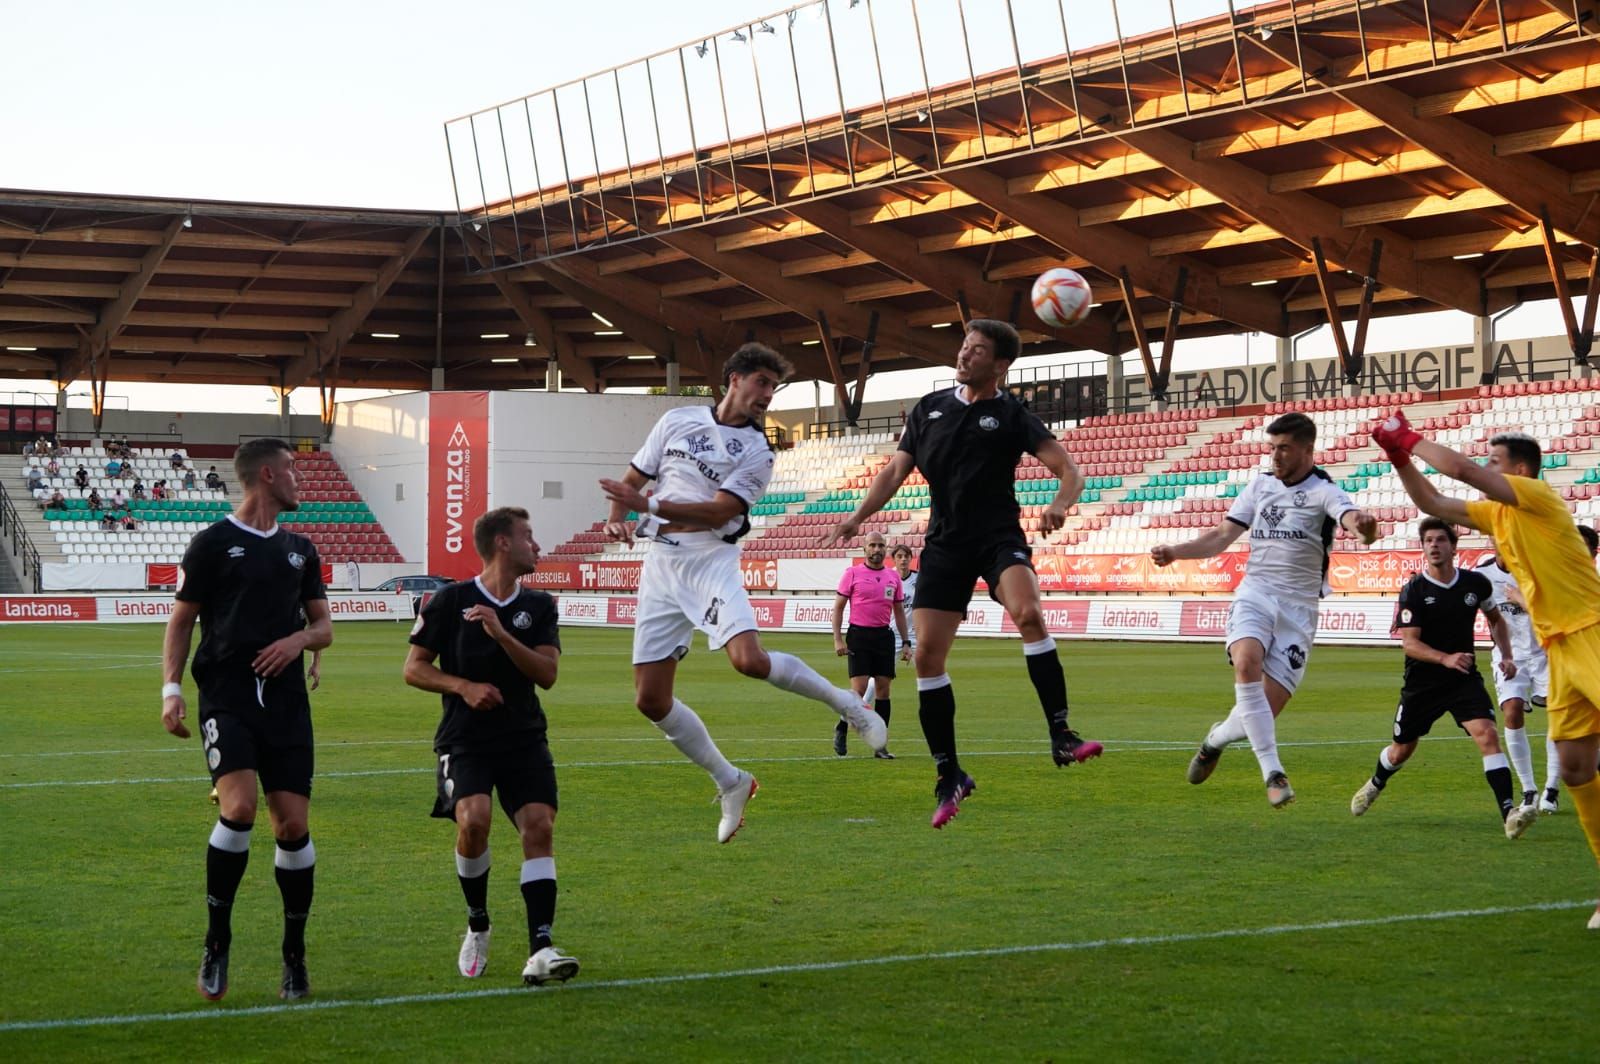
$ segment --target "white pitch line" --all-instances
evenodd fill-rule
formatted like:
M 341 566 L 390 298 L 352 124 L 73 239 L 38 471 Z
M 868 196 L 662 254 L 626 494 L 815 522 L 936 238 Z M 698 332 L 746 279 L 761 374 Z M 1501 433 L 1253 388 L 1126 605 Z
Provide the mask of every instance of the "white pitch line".
M 1002 946 L 909 954 L 897 954 L 826 961 L 583 982 L 545 991 L 549 993 L 623 989 L 847 970 L 899 964 L 994 958 L 1047 953 L 1083 952 L 1118 947 L 1142 947 L 1371 928 L 1413 923 L 1583 909 L 1595 904 L 1588 899 L 1488 908 L 1442 910 L 1294 924 L 1153 935 L 1113 937 L 1079 941 Z M 469 991 L 447 991 L 356 999 L 313 1000 L 298 1003 L 238 1008 L 196 1009 L 155 1013 L 12 1021 L 0 1023 L 0 1033 L 243 1018 L 269 1015 L 476 1000 L 536 993 L 521 987 L 500 987 Z

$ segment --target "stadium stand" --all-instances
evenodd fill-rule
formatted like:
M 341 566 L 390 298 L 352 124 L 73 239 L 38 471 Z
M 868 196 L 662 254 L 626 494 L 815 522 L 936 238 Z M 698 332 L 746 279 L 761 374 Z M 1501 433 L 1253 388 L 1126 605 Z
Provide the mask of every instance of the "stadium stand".
M 226 462 L 218 466 L 221 488 L 204 488 L 208 459 L 189 460 L 188 451 L 180 449 L 187 466 L 197 472 L 196 488 L 181 488 L 183 474 L 172 467 L 170 450 L 134 449 L 128 476 L 108 476 L 106 451 L 96 447 L 66 447 L 58 458 L 59 473 L 31 492 L 39 511 L 24 518 L 44 561 L 178 563 L 192 535 L 232 512 L 229 491 L 235 499 L 240 493 L 225 477 Z M 279 517 L 283 526 L 311 537 L 326 563 L 404 561 L 385 531 L 331 454 L 319 451 L 297 454 L 301 504 L 298 511 Z M 134 521 L 133 529 L 102 527 L 113 492 L 120 488 L 128 498 L 126 512 Z M 45 458 L 10 458 L 5 473 L 9 483 L 26 485 L 27 469 L 45 466 Z M 90 473 L 87 486 L 79 488 L 71 476 L 81 463 Z M 47 503 L 58 489 L 64 497 L 65 509 L 47 509 Z M 163 499 L 153 498 L 154 485 L 164 479 L 169 486 Z M 146 498 L 133 499 L 132 487 L 137 479 L 144 483 Z M 100 495 L 101 509 L 90 509 L 90 492 Z
M 1039 552 L 1061 554 L 1142 554 L 1156 544 L 1189 538 L 1218 523 L 1248 479 L 1267 466 L 1266 424 L 1283 411 L 1302 410 L 1319 426 L 1318 462 L 1362 506 L 1376 512 L 1382 529 L 1373 549 L 1407 549 L 1414 546 L 1416 514 L 1385 457 L 1370 442 L 1370 423 L 1398 405 L 1406 406 L 1414 424 L 1440 442 L 1482 459 L 1495 432 L 1515 430 L 1531 432 L 1545 448 L 1545 476 L 1572 503 L 1577 519 L 1592 523 L 1600 514 L 1600 457 L 1592 443 L 1600 427 L 1600 380 L 1571 379 L 1490 386 L 1448 397 L 1382 394 L 1271 404 L 1245 416 L 1214 408 L 1100 416 L 1055 427 L 1087 479 L 1085 489 L 1061 533 L 1035 544 Z M 817 536 L 853 509 L 897 445 L 893 433 L 802 441 L 779 454 L 770 492 L 754 510 L 744 555 L 753 559 L 854 555 L 858 542 L 825 551 L 816 549 Z M 914 472 L 890 503 L 863 528 L 920 550 L 927 527 L 929 501 L 925 481 Z M 1026 456 L 1017 469 L 1015 485 L 1026 523 L 1034 526 L 1059 484 L 1036 459 Z M 600 558 L 644 551 L 648 545 L 608 545 L 598 523 L 555 549 L 555 556 Z M 1440 480 L 1442 491 L 1462 495 L 1460 486 Z M 1484 538 L 1469 534 L 1462 545 L 1484 546 Z M 1354 545 L 1341 529 L 1342 547 Z

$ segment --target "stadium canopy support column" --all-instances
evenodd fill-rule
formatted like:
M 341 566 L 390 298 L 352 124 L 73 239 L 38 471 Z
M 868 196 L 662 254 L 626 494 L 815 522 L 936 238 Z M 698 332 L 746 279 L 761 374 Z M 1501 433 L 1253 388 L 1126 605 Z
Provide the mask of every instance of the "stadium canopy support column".
M 1293 383 L 1295 343 L 1291 336 L 1279 336 L 1275 338 L 1275 361 L 1278 383 L 1277 392 L 1279 401 L 1290 400 Z
M 1126 402 L 1126 380 L 1120 355 L 1112 354 L 1107 357 L 1106 366 L 1107 390 L 1107 405 L 1109 413 L 1123 412 Z
M 1547 210 L 1541 218 L 1543 244 L 1557 303 L 1560 308 L 1566 333 L 1575 363 L 1581 367 L 1587 367 L 1594 339 L 1597 303 L 1600 298 L 1600 249 L 1593 249 L 1587 273 L 1581 325 L 1569 294 L 1565 267 L 1561 260 L 1561 243 L 1556 237 Z
M 289 439 L 292 435 L 292 428 L 289 396 L 292 390 L 279 385 L 271 387 L 278 399 L 280 423 L 280 434 L 282 438 Z
M 863 404 L 865 387 L 870 374 L 871 358 L 876 342 L 876 336 L 879 319 L 878 311 L 874 310 L 871 315 L 866 339 L 863 342 L 853 396 L 850 401 L 850 408 L 848 412 L 848 418 L 853 426 L 859 419 Z
M 324 366 L 319 378 L 320 416 L 322 441 L 324 445 L 330 441 L 333 434 L 336 409 L 336 391 L 339 378 L 342 355 L 342 343 L 334 352 L 331 380 Z
M 1373 239 L 1369 271 L 1363 280 L 1363 289 L 1353 341 L 1346 337 L 1336 294 L 1333 289 L 1320 238 L 1313 238 L 1311 242 L 1317 283 L 1333 334 L 1342 372 L 1344 396 L 1358 396 L 1361 388 L 1361 371 L 1364 360 L 1364 348 L 1370 313 L 1383 246 L 1382 240 Z
M 676 396 L 681 394 L 681 365 L 675 356 L 666 362 L 665 373 L 665 390 L 667 395 Z
M 1125 315 L 1133 334 L 1144 367 L 1147 389 L 1153 407 L 1157 410 L 1165 410 L 1167 406 L 1165 382 L 1161 380 L 1151 352 L 1149 340 L 1143 324 L 1129 271 L 1124 266 L 1119 272 L 1118 278 L 1123 300 Z
M 831 334 L 826 312 L 819 308 L 816 318 L 821 344 L 834 386 L 835 391 L 837 420 L 847 420 L 854 427 L 854 419 L 850 417 L 850 403 L 845 384 L 841 362 Z
M 430 386 L 430 390 L 437 391 L 441 391 L 446 389 L 445 376 L 445 369 L 441 366 L 436 366 L 431 369 Z
M 547 392 L 560 393 L 562 386 L 562 378 L 560 366 L 556 357 L 547 358 L 545 388 Z
M 100 438 L 103 424 L 105 402 L 109 371 L 109 352 L 90 361 L 89 372 L 91 391 L 91 407 L 94 439 Z

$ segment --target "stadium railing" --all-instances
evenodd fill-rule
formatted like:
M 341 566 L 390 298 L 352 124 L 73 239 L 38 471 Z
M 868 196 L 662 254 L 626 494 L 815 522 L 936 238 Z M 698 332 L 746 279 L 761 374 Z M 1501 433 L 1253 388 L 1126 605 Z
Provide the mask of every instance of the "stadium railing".
M 42 592 L 42 580 L 39 554 L 29 538 L 7 489 L 0 483 L 0 535 L 9 536 L 13 555 L 22 557 L 24 578 L 31 577 L 32 591 L 36 593 Z

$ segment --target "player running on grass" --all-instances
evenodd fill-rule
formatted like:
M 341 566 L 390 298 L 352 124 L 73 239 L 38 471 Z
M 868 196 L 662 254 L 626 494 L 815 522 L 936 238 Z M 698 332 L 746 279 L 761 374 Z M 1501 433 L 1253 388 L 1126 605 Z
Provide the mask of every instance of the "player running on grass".
M 1318 599 L 1327 592 L 1326 573 L 1335 527 L 1340 525 L 1369 544 L 1377 538 L 1377 518 L 1361 509 L 1314 462 L 1316 426 L 1305 414 L 1294 412 L 1280 416 L 1266 427 L 1271 453 L 1271 471 L 1258 474 L 1239 495 L 1223 520 L 1212 530 L 1188 542 L 1151 548 L 1154 564 L 1164 567 L 1176 560 L 1206 558 L 1220 554 L 1247 530 L 1251 536 L 1247 568 L 1228 614 L 1225 643 L 1235 675 L 1235 702 L 1227 718 L 1214 724 L 1188 767 L 1189 783 L 1202 784 L 1212 774 L 1223 751 L 1231 743 L 1248 737 L 1263 774 L 1270 805 L 1279 809 L 1294 800 L 1294 793 L 1277 752 L 1275 719 L 1295 693 L 1309 659 L 1318 621 Z
M 1042 517 L 1045 533 L 1061 528 L 1084 483 L 1076 464 L 1046 426 L 1001 386 L 1006 372 L 1021 349 L 1018 334 L 1009 323 L 979 318 L 969 323 L 956 363 L 956 387 L 924 395 L 909 417 L 898 449 L 874 480 L 855 512 L 821 537 L 822 547 L 855 537 L 863 522 L 887 503 L 914 468 L 921 471 L 929 484 L 932 514 L 920 564 L 913 609 L 919 717 L 937 772 L 932 827 L 943 828 L 976 785 L 957 760 L 954 696 L 945 663 L 980 576 L 986 581 L 990 595 L 1006 609 L 1022 636 L 1026 667 L 1045 715 L 1054 763 L 1063 767 L 1101 755 L 1101 743 L 1084 740 L 1069 727 L 1066 682 L 1054 641 L 1045 625 L 1029 542 L 1022 530 L 1014 486 L 1015 470 L 1023 452 L 1033 454 L 1059 479 L 1060 487 Z
M 746 343 L 727 360 L 723 370 L 724 396 L 715 408 L 694 405 L 669 411 L 657 422 L 621 480 L 601 479 L 600 485 L 611 505 L 604 531 L 610 539 L 631 543 L 634 536 L 651 540 L 639 583 L 633 645 L 636 706 L 684 755 L 707 771 L 716 785 L 721 806 L 717 840 L 726 844 L 740 828 L 746 804 L 759 788 L 755 777 L 725 759 L 695 711 L 674 696 L 677 662 L 687 654 L 694 629 L 705 632 L 711 649 L 724 649 L 736 671 L 827 705 L 852 726 L 875 752 L 888 741 L 884 721 L 874 711 L 871 685 L 863 696 L 833 686 L 797 656 L 763 649 L 740 567 L 740 540 L 749 530 L 748 511 L 764 495 L 772 474 L 773 456 L 760 424 L 776 389 L 793 371 L 786 359 L 759 343 Z M 641 516 L 634 528 L 624 520 L 630 509 Z M 649 497 L 640 490 L 652 479 L 658 484 Z
M 1389 456 L 1409 496 L 1421 510 L 1455 524 L 1469 526 L 1493 536 L 1498 554 L 1515 577 L 1527 602 L 1536 633 L 1549 659 L 1548 733 L 1556 742 L 1562 776 L 1593 855 L 1600 861 L 1600 780 L 1595 776 L 1600 745 L 1600 576 L 1571 513 L 1557 491 L 1539 477 L 1543 452 L 1535 438 L 1516 431 L 1491 437 L 1487 464 L 1483 467 L 1460 453 L 1421 437 L 1398 411 L 1375 430 L 1372 437 Z M 1478 489 L 1485 497 L 1472 502 L 1443 495 L 1411 463 L 1413 454 L 1448 477 Z M 1600 931 L 1599 907 L 1587 927 Z
M 1474 626 L 1478 612 L 1483 612 L 1495 647 L 1495 670 L 1509 681 L 1521 671 L 1512 654 L 1511 634 L 1490 580 L 1480 572 L 1459 569 L 1455 566 L 1457 529 L 1438 518 L 1427 517 L 1418 526 L 1426 567 L 1406 582 L 1399 595 L 1393 626 L 1405 650 L 1404 682 L 1393 724 L 1393 742 L 1381 751 L 1373 776 L 1353 795 L 1351 815 L 1362 816 L 1380 796 L 1392 776 L 1412 757 L 1422 736 L 1446 713 L 1475 741 L 1508 838 L 1518 839 L 1539 815 L 1533 803 L 1516 804 L 1510 765 L 1496 733 L 1493 707 L 1476 664 Z

